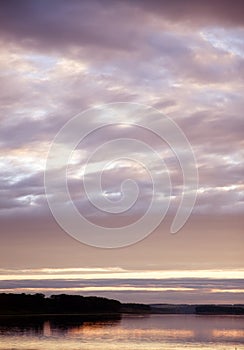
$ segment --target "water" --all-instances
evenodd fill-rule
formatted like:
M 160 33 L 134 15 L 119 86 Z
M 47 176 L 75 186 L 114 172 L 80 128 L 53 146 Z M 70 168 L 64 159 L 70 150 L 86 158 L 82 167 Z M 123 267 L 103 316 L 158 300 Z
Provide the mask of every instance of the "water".
M 81 316 L 31 317 L 32 318 L 14 317 L 0 318 L 0 350 L 105 350 L 135 350 L 139 349 L 148 350 L 170 350 L 189 349 L 193 350 L 206 349 L 226 350 L 228 349 L 237 350 L 244 349 L 244 333 L 243 329 L 244 321 L 244 316 L 207 316 L 185 315 L 160 315 L 138 316 L 126 316 L 109 319 L 94 317 L 81 318 Z

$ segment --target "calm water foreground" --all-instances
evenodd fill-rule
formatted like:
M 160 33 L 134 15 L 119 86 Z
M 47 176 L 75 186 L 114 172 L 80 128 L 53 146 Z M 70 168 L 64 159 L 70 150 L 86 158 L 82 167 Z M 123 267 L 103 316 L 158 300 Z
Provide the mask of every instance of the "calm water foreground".
M 80 317 L 65 316 L 51 317 L 38 317 L 26 318 L 18 317 L 0 318 L 0 350 L 92 350 L 98 350 L 102 349 L 109 350 L 125 350 L 130 349 L 157 350 L 162 349 L 167 350 L 192 349 L 214 349 L 219 350 L 230 349 L 237 350 L 244 349 L 244 316 L 207 316 L 185 315 L 160 315 L 138 316 L 132 316 L 125 316 L 112 319 L 83 319 Z

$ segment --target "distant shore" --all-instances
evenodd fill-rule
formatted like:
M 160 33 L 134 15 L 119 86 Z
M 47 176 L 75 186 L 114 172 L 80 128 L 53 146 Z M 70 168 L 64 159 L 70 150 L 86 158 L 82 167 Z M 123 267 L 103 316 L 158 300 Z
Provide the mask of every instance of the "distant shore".
M 129 313 L 143 313 L 143 312 L 151 314 L 185 314 L 208 315 L 244 315 L 244 304 L 235 304 L 237 305 L 227 304 L 224 305 L 220 304 L 190 304 L 192 305 L 186 304 L 152 304 L 148 305 L 136 304 L 122 304 L 121 308 L 122 312 Z

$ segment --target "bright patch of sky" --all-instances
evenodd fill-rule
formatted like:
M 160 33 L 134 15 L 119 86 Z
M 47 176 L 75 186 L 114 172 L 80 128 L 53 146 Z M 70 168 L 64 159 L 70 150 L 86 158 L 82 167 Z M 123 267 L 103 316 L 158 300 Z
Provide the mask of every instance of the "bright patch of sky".
M 230 54 L 237 55 L 243 57 L 244 57 L 244 43 L 243 45 L 244 30 L 238 30 L 240 31 L 235 30 L 233 34 L 231 30 L 227 30 L 222 28 L 213 28 L 215 29 L 207 30 L 203 30 L 200 34 L 204 40 L 208 41 L 213 47 L 229 52 Z

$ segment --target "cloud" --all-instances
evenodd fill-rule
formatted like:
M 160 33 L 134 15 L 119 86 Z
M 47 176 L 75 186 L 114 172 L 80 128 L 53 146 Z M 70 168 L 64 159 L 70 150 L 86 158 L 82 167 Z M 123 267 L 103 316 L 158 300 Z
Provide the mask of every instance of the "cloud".
M 236 26 L 243 26 L 243 4 L 241 0 L 236 1 L 234 6 L 227 1 L 214 0 L 210 2 L 194 1 L 190 0 L 183 3 L 179 0 L 161 2 L 157 1 L 134 1 L 133 3 L 125 1 L 91 1 L 79 2 L 75 0 L 67 2 L 63 1 L 45 1 L 33 3 L 29 0 L 18 1 L 12 0 L 1 4 L 1 31 L 9 39 L 19 40 L 26 45 L 38 46 L 42 45 L 48 47 L 52 52 L 58 46 L 67 45 L 71 48 L 75 46 L 95 46 L 122 50 L 135 50 L 140 42 L 142 30 L 135 30 L 141 19 L 148 22 L 148 12 L 152 14 L 156 20 L 161 20 L 175 24 L 209 26 L 213 25 Z
M 28 0 L 21 1 L 17 3 L 14 0 L 3 4 L 1 14 L 1 26 L 2 32 L 8 39 L 13 40 L 20 39 L 22 44 L 38 48 L 43 45 L 50 50 L 55 52 L 56 48 L 60 48 L 65 45 L 70 48 L 78 46 L 92 46 L 105 47 L 109 49 L 115 47 L 119 50 L 124 50 L 133 49 L 133 42 L 126 39 L 129 35 L 133 34 L 133 28 L 125 24 L 122 18 L 116 16 L 117 24 L 111 32 L 111 24 L 118 9 L 123 18 L 129 14 L 129 9 L 123 9 L 118 3 L 113 6 L 108 8 L 98 1 L 84 2 L 71 1 L 70 3 L 54 1 L 51 4 L 46 1 L 34 3 Z M 103 31 L 99 30 L 100 26 L 103 26 Z M 121 29 L 123 29 L 123 34 L 121 37 Z M 134 42 L 136 43 L 136 36 Z
M 244 23 L 242 13 L 244 8 L 241 0 L 236 1 L 234 6 L 227 0 L 222 1 L 220 0 L 214 0 L 210 2 L 203 2 L 200 0 L 195 1 L 193 0 L 188 0 L 183 2 L 179 0 L 167 1 L 162 2 L 155 0 L 149 2 L 145 1 L 135 1 L 138 7 L 142 7 L 156 16 L 161 16 L 171 22 L 178 23 L 185 23 L 186 25 L 203 26 L 217 24 L 217 25 L 232 26 L 243 26 Z
M 22 278 L 15 279 L 10 277 L 14 271 L 8 271 L 9 275 L 8 280 L 4 280 L 4 275 L 0 277 L 0 288 L 1 292 L 7 291 L 10 292 L 30 292 L 41 291 L 48 294 L 57 293 L 72 293 L 76 294 L 99 293 L 103 295 L 116 294 L 120 300 L 129 301 L 134 301 L 133 293 L 138 293 L 138 297 L 137 302 L 168 302 L 175 303 L 177 299 L 181 302 L 193 303 L 196 302 L 212 302 L 225 303 L 234 298 L 235 302 L 239 302 L 243 291 L 241 279 L 235 278 L 216 279 L 212 278 L 161 278 L 149 278 L 147 273 L 143 278 L 139 277 L 135 278 L 123 278 L 123 274 L 134 276 L 133 272 L 122 270 L 109 269 L 102 271 L 98 269 L 91 270 L 90 272 L 80 271 L 80 278 L 77 279 L 77 273 L 74 268 L 74 274 L 69 271 L 70 275 L 68 279 L 66 273 L 63 277 L 60 270 L 60 275 L 52 275 L 51 270 L 49 272 L 48 280 L 42 275 L 29 275 L 29 279 L 26 279 L 27 270 Z M 105 278 L 99 279 L 98 276 L 105 274 L 110 271 L 110 278 Z M 122 276 L 120 278 L 112 277 L 118 274 Z M 143 275 L 139 272 L 138 276 Z M 212 275 L 210 270 L 209 275 Z M 174 276 L 174 271 L 171 275 Z M 30 278 L 35 276 L 35 279 Z
M 231 252 L 225 259 L 229 264 L 239 264 L 241 214 L 243 210 L 243 66 L 243 1 L 236 1 L 234 5 L 227 1 L 127 1 L 47 1 L 12 0 L 1 2 L 0 21 L 0 39 L 2 47 L 0 58 L 0 162 L 1 170 L 0 179 L 1 197 L 0 201 L 1 237 L 14 244 L 27 247 L 28 237 L 45 237 L 48 243 L 52 233 L 58 239 L 60 234 L 47 206 L 43 178 L 48 150 L 55 135 L 72 116 L 90 107 L 117 101 L 133 102 L 151 105 L 173 119 L 185 133 L 195 153 L 200 179 L 198 198 L 192 219 L 199 222 L 195 227 L 191 220 L 187 229 L 191 232 L 200 230 L 204 236 L 206 230 L 210 240 L 212 229 L 206 217 L 225 215 L 228 222 L 237 220 L 239 226 L 234 228 L 237 238 Z M 172 205 L 169 212 L 170 218 L 175 212 L 182 195 L 182 173 L 176 157 L 165 143 L 154 135 L 141 129 L 111 126 L 93 133 L 78 145 L 68 169 L 68 183 L 71 195 L 78 209 L 91 221 L 114 227 L 118 223 L 128 223 L 143 215 L 151 198 L 152 186 L 148 174 L 134 163 L 122 161 L 111 167 L 111 153 L 106 148 L 101 152 L 99 161 L 93 161 L 88 168 L 87 178 L 90 185 L 94 185 L 99 169 L 105 166 L 103 177 L 104 193 L 114 197 L 121 192 L 121 185 L 125 179 L 132 178 L 137 182 L 140 193 L 134 212 L 114 216 L 101 213 L 91 205 L 85 195 L 82 180 L 86 159 L 103 143 L 120 137 L 139 138 L 159 152 L 166 164 L 172 183 Z M 225 240 L 231 245 L 232 229 L 224 220 L 215 231 L 224 232 Z M 129 143 L 123 146 L 128 155 L 141 160 L 150 160 L 150 152 L 142 154 L 132 154 Z M 152 173 L 160 176 L 165 174 L 161 161 L 150 165 Z M 159 208 L 165 205 L 166 190 L 156 196 Z M 54 175 L 54 189 L 60 188 L 59 169 Z M 156 266 L 160 260 L 160 248 L 149 242 L 156 253 Z M 89 118 L 85 118 L 83 126 L 92 128 L 97 125 Z M 200 266 L 208 256 L 197 256 L 193 250 L 191 257 L 201 260 Z M 55 258 L 59 261 L 64 252 L 60 246 Z M 35 252 L 27 251 L 33 261 L 39 255 Z M 186 252 L 177 251 L 180 257 L 187 260 Z M 113 152 L 120 152 L 122 147 L 114 145 Z M 69 250 L 71 260 L 75 259 L 72 246 Z M 209 261 L 215 265 L 217 258 L 211 255 Z M 198 244 L 188 242 L 190 247 L 198 248 Z M 5 263 L 10 259 L 3 250 Z M 145 256 L 138 252 L 136 256 L 139 260 Z M 218 237 L 213 244 L 217 250 Z M 25 261 L 25 257 L 18 255 L 20 261 Z M 91 263 L 91 257 L 86 254 L 86 259 Z M 124 117 L 120 121 L 133 121 Z M 13 232 L 20 232 L 17 238 Z M 17 222 L 13 227 L 13 217 Z M 121 265 L 125 258 L 120 257 Z M 27 220 L 24 225 L 21 218 Z M 161 231 L 168 230 L 161 226 Z

